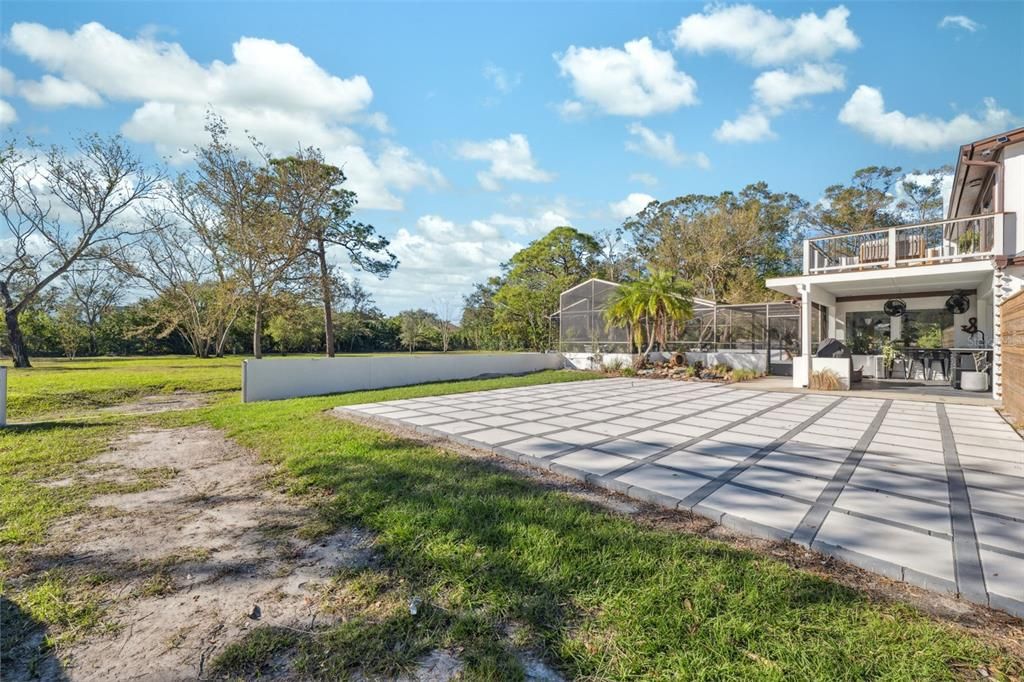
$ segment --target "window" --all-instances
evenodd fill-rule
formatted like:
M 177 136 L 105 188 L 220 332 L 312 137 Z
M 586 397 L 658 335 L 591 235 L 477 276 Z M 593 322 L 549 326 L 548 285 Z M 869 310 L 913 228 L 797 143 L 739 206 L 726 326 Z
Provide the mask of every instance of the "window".
M 879 311 L 857 312 L 847 312 L 845 318 L 846 338 L 852 353 L 857 354 L 875 354 L 879 353 L 884 341 L 890 338 L 891 318 L 880 310 Z
M 945 309 L 931 309 L 927 310 L 911 310 L 906 312 L 903 318 L 902 329 L 902 339 L 905 346 L 911 348 L 935 348 L 952 347 L 954 343 L 954 327 L 953 314 Z

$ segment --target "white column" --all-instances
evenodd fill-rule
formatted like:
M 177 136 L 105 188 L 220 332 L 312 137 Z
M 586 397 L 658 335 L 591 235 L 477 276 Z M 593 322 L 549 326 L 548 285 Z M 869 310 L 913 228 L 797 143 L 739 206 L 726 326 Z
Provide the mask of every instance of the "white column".
M 808 387 L 812 370 L 812 319 L 813 309 L 811 297 L 811 284 L 801 284 L 801 354 L 799 359 L 802 369 L 799 373 L 794 368 L 794 376 L 800 378 L 802 387 Z

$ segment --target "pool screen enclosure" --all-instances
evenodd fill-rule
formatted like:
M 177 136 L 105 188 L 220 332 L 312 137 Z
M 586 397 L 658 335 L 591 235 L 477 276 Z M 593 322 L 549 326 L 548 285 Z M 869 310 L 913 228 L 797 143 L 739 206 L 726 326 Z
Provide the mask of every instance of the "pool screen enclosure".
M 661 351 L 689 351 L 716 352 L 727 351 L 768 354 L 770 367 L 774 373 L 784 374 L 791 367 L 792 357 L 800 352 L 799 307 L 794 302 L 784 301 L 743 304 L 720 304 L 702 299 L 694 299 L 692 319 L 670 328 L 669 339 Z M 629 330 L 625 327 L 607 324 L 604 313 L 619 285 L 605 280 L 591 279 L 561 293 L 559 311 L 553 317 L 559 326 L 559 352 L 598 354 L 635 352 Z M 812 325 L 820 338 L 821 324 Z

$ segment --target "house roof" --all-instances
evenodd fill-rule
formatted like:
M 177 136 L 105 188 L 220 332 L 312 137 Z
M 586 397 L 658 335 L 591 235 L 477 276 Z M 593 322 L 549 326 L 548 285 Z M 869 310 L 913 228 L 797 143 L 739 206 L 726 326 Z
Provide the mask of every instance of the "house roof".
M 960 218 L 982 213 L 982 204 L 995 179 L 994 166 L 964 163 L 966 161 L 995 162 L 1000 159 L 1003 148 L 1010 144 L 1024 141 L 1024 127 L 995 135 L 961 146 L 958 154 L 947 218 Z

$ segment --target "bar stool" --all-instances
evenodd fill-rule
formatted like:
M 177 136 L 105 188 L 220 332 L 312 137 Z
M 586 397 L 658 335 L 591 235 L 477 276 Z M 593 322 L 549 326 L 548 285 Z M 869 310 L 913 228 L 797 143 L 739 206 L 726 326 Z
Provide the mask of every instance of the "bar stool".
M 910 350 L 904 352 L 905 358 L 905 379 L 909 380 L 913 378 L 915 365 L 919 363 L 922 369 L 922 377 L 924 378 L 926 375 L 925 352 L 920 350 Z
M 949 351 L 943 350 L 934 350 L 927 353 L 927 370 L 925 374 L 928 381 L 934 379 L 934 369 L 935 363 L 939 364 L 944 381 L 949 379 L 948 365 L 949 366 L 950 355 Z

